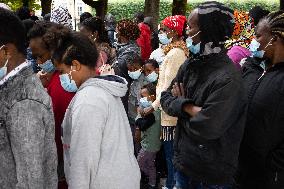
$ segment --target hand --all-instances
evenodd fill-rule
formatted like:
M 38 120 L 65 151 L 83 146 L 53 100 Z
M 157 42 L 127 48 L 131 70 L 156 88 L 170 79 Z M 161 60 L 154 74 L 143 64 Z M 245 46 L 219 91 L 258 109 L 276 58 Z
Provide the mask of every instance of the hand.
M 202 109 L 201 107 L 195 106 L 191 104 L 185 104 L 183 107 L 183 111 L 187 113 L 189 115 L 193 117 L 197 115 Z
M 140 143 L 141 141 L 141 131 L 138 129 L 135 130 L 135 134 L 134 138 L 136 143 Z
M 152 107 L 147 107 L 149 108 L 145 108 L 142 113 L 141 115 L 144 117 L 154 112 L 154 108 Z
M 183 84 L 183 83 L 178 84 L 177 81 L 173 86 L 172 90 L 171 91 L 172 95 L 175 97 L 184 97 L 185 95 Z
M 51 77 L 50 76 L 48 73 L 41 71 L 40 70 L 37 74 L 37 75 L 41 81 L 43 86 L 46 87 L 47 86 L 49 82 Z

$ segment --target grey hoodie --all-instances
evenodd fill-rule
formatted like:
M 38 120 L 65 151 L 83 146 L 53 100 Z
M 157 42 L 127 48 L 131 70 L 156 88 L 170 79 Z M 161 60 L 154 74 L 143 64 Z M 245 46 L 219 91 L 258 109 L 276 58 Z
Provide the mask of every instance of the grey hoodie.
M 68 107 L 63 124 L 64 163 L 66 177 L 69 185 L 69 189 L 140 189 L 140 173 L 138 164 L 134 155 L 132 137 L 128 120 L 120 98 L 125 95 L 127 88 L 127 83 L 125 79 L 117 76 L 103 76 L 105 77 L 92 78 L 83 83 Z

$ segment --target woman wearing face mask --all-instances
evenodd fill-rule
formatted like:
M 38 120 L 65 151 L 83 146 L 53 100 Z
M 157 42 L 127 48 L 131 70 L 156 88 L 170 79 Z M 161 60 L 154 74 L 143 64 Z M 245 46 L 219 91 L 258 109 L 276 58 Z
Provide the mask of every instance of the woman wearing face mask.
M 60 72 L 61 84 L 64 89 L 68 90 L 71 88 L 77 91 L 66 112 L 62 126 L 63 130 L 64 164 L 66 178 L 70 189 L 92 189 L 99 188 L 104 189 L 115 188 L 120 189 L 129 188 L 138 189 L 140 185 L 140 173 L 137 161 L 134 156 L 132 138 L 129 123 L 121 101 L 120 97 L 124 96 L 127 90 L 127 83 L 124 78 L 117 76 L 96 76 L 96 64 L 98 57 L 98 53 L 92 42 L 85 36 L 79 33 L 57 31 L 52 29 L 45 36 L 46 43 L 54 49 L 52 57 L 55 63 L 56 68 Z
M 139 56 L 141 55 L 140 50 L 136 42 L 140 34 L 140 31 L 137 24 L 130 20 L 125 19 L 118 22 L 116 29 L 118 41 L 117 48 L 117 59 L 113 66 L 114 70 L 115 70 L 115 74 L 125 78 L 127 80 L 128 84 L 128 89 L 133 79 L 129 76 L 128 72 L 127 63 L 129 62 L 133 62 L 134 57 Z M 127 91 L 126 95 L 122 99 L 126 112 L 128 112 L 128 101 L 129 91 Z
M 161 26 L 159 36 L 160 43 L 164 44 L 163 50 L 165 54 L 164 60 L 160 68 L 159 77 L 157 87 L 157 97 L 150 108 L 145 108 L 141 116 L 151 114 L 160 107 L 160 98 L 161 92 L 167 89 L 170 85 L 172 81 L 175 77 L 179 68 L 182 65 L 189 55 L 188 48 L 183 40 L 183 36 L 185 32 L 186 24 L 186 17 L 179 15 L 175 16 L 170 16 L 164 19 Z M 168 169 L 168 176 L 166 186 L 167 188 L 172 189 L 174 186 L 174 171 L 172 162 L 173 152 L 173 146 L 174 132 L 177 121 L 177 118 L 168 115 L 162 111 L 161 114 L 162 136 L 163 143 L 166 156 L 167 165 Z
M 178 117 L 176 132 L 174 149 L 175 153 L 174 158 L 174 165 L 177 170 L 176 179 L 176 187 L 180 189 L 203 189 L 207 188 L 226 189 L 231 189 L 234 182 L 234 177 L 238 162 L 238 153 L 245 122 L 245 116 L 246 104 L 240 72 L 236 70 L 232 62 L 226 53 L 224 42 L 232 35 L 234 27 L 232 20 L 234 19 L 233 11 L 222 4 L 217 2 L 206 2 L 198 6 L 190 15 L 188 19 L 188 47 L 193 54 L 181 67 L 176 77 L 167 91 L 162 93 L 161 98 L 161 104 L 164 111 L 170 115 Z
M 243 77 L 247 88 L 249 104 L 245 132 L 240 151 L 240 185 L 242 189 L 256 188 L 259 189 L 280 189 L 284 188 L 284 142 L 284 134 L 283 130 L 284 120 L 284 56 L 284 11 L 279 11 L 270 14 L 260 21 L 256 29 L 256 39 L 252 44 L 251 49 L 254 50 L 253 54 L 265 61 L 265 67 L 261 67 L 258 63 L 262 61 L 253 61 L 247 60 L 243 69 Z

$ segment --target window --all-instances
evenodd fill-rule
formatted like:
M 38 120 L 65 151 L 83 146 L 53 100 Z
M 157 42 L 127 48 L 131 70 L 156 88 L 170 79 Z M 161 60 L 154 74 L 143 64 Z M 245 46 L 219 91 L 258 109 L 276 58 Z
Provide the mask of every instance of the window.
M 83 8 L 80 6 L 79 5 L 77 9 L 78 11 L 78 17 L 80 17 L 80 16 L 83 12 Z

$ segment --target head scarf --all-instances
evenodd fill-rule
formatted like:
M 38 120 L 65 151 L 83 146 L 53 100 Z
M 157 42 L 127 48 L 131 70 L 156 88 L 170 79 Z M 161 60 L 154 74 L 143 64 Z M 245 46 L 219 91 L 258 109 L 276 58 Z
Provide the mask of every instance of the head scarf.
M 65 26 L 71 28 L 69 29 L 73 29 L 72 24 L 72 18 L 67 8 L 66 8 L 62 6 L 60 6 L 53 8 L 51 11 L 50 23 L 51 22 L 52 22 L 64 25 Z
M 213 1 L 209 1 L 201 4 L 197 7 L 198 13 L 199 24 L 201 44 L 200 46 L 201 48 L 200 56 L 204 56 L 212 54 L 220 53 L 224 47 L 225 41 L 229 39 L 232 35 L 234 28 L 234 15 L 232 10 L 221 3 Z
M 253 39 L 255 34 L 254 25 L 252 18 L 246 12 L 240 11 L 234 11 L 235 24 L 234 31 L 232 36 L 226 43 L 225 47 L 228 49 L 232 48 L 234 46 L 240 46 L 248 49 L 252 39 Z
M 7 5 L 3 3 L 0 3 L 0 8 L 5 8 L 3 9 L 11 10 L 11 8 Z
M 182 36 L 183 34 L 184 28 L 185 30 L 186 17 L 181 15 L 174 15 L 176 16 L 171 16 L 167 17 L 162 21 L 163 25 L 164 25 L 169 28 L 177 32 L 179 36 Z
M 140 35 L 140 31 L 138 25 L 131 20 L 127 19 L 125 19 L 120 21 L 119 21 L 117 25 L 117 28 L 121 36 L 122 36 L 128 39 L 129 40 L 136 40 L 138 39 Z

